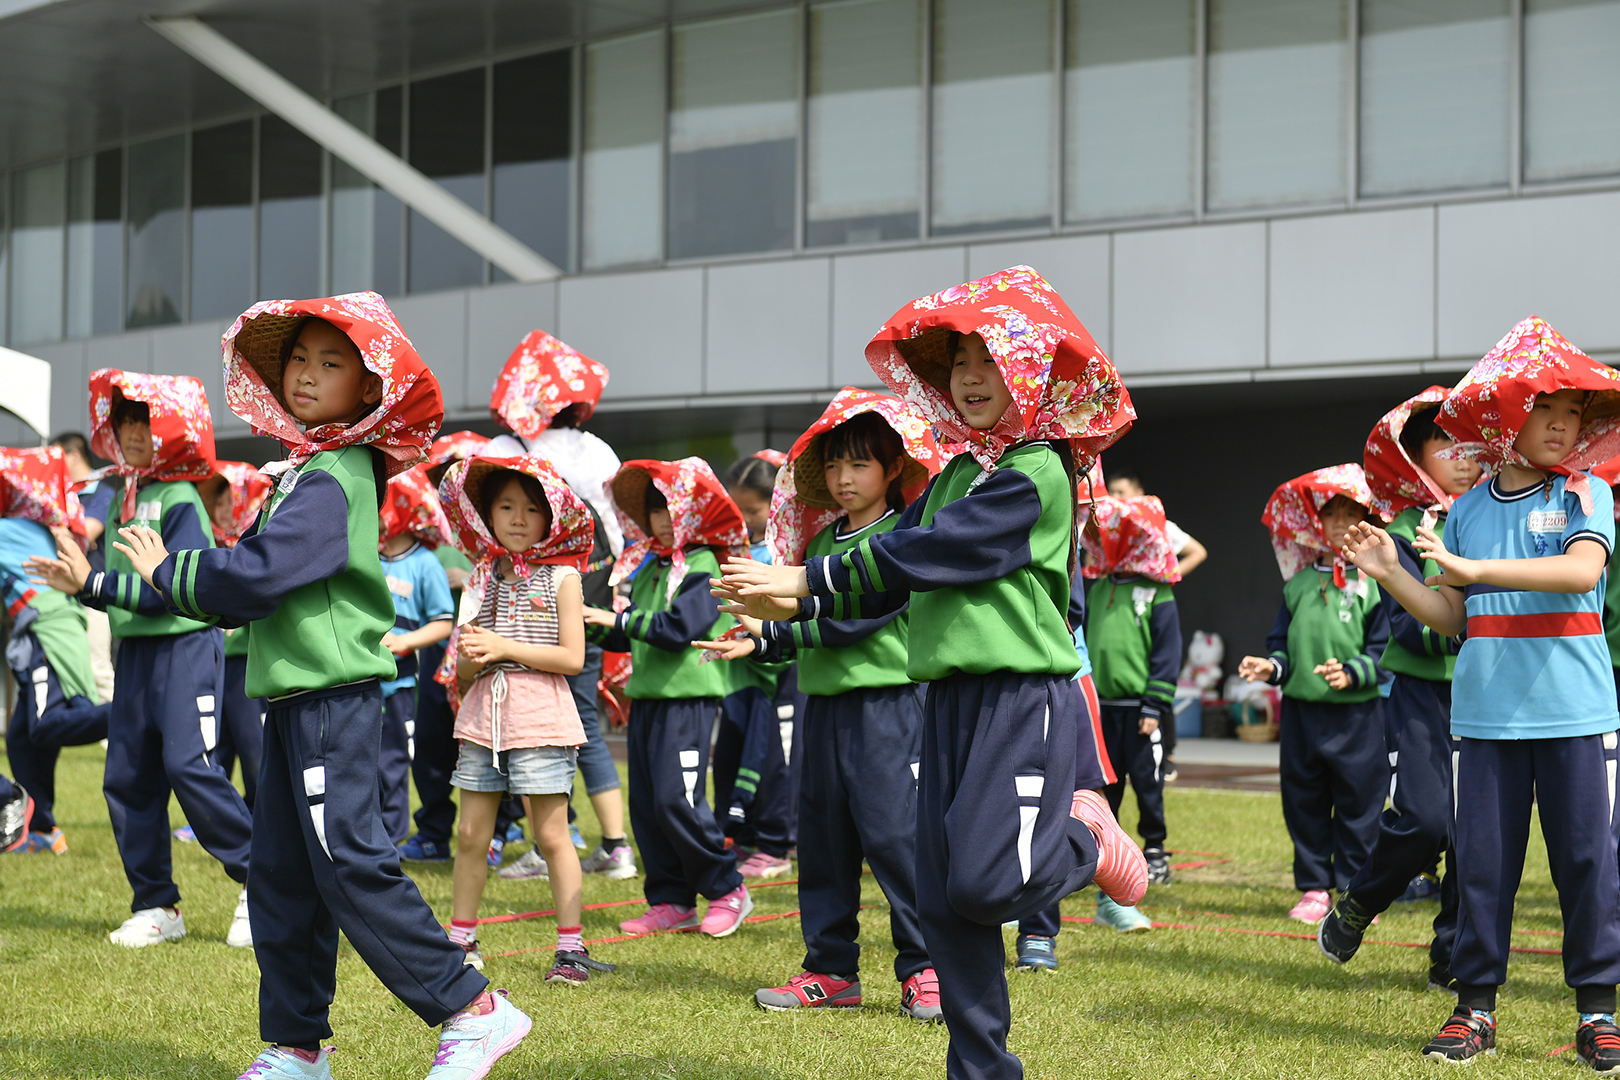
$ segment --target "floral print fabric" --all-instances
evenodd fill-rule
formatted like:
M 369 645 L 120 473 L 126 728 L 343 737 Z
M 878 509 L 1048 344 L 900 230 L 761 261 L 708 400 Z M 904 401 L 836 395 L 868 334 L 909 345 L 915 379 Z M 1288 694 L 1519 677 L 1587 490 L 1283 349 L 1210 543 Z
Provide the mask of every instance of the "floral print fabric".
M 690 457 L 674 461 L 641 459 L 625 462 L 611 483 L 614 505 L 626 538 L 625 547 L 615 563 L 610 579 L 615 585 L 637 568 L 648 554 L 672 559 L 667 598 L 672 599 L 686 575 L 685 549 L 692 546 L 718 547 L 722 563 L 729 556 L 746 557 L 750 551 L 747 530 L 740 510 L 708 464 L 702 458 Z M 667 548 L 651 535 L 645 505 L 645 491 L 650 482 L 666 499 L 673 529 L 673 546 Z
M 1136 417 L 1127 391 L 1116 369 L 1054 289 L 1032 268 L 1020 265 L 914 301 L 891 317 L 866 348 L 867 360 L 882 381 L 934 425 L 940 443 L 960 442 L 988 472 L 1007 448 L 1027 440 L 1067 439 L 1073 447 L 1077 471 L 1088 471 L 1095 456 L 1125 433 Z M 949 392 L 950 357 L 944 356 L 950 331 L 982 336 L 1011 394 L 1012 404 L 997 424 L 986 432 L 971 428 L 956 409 Z
M 68 474 L 61 447 L 51 446 L 25 449 L 0 448 L 0 516 L 22 518 L 50 528 L 64 527 L 76 535 L 82 545 L 85 541 L 86 528 L 81 504 L 69 494 L 74 484 Z
M 262 301 L 241 314 L 222 338 L 227 405 L 259 434 L 278 439 L 288 450 L 288 460 L 294 469 L 319 452 L 359 445 L 372 446 L 384 455 L 390 477 L 421 461 L 443 419 L 444 407 L 438 382 L 406 336 L 382 296 L 370 291 L 326 298 Z M 372 412 L 352 425 L 332 424 L 304 430 L 287 409 L 281 395 L 282 351 L 300 328 L 304 319 L 312 316 L 326 320 L 354 341 L 367 369 L 382 378 L 383 399 Z
M 1325 557 L 1335 561 L 1335 581 L 1341 579 L 1341 558 L 1329 545 L 1318 513 L 1333 497 L 1341 495 L 1369 509 L 1372 499 L 1362 466 L 1355 464 L 1344 464 L 1316 470 L 1291 480 L 1277 488 L 1268 502 L 1261 520 L 1268 530 L 1283 579 L 1287 581 L 1302 569 Z
M 1087 529 L 1082 533 L 1082 543 L 1089 557 L 1082 571 L 1086 578 L 1095 579 L 1110 575 L 1138 575 L 1167 585 L 1181 581 L 1177 557 L 1166 530 L 1166 516 L 1161 500 L 1156 495 L 1119 499 L 1104 494 L 1092 496 L 1090 511 L 1097 530 Z
M 161 481 L 204 481 L 214 474 L 215 445 L 212 419 L 202 382 L 191 376 L 170 376 L 102 369 L 93 373 L 89 383 L 92 450 L 98 455 L 115 463 L 97 475 L 116 475 L 125 478 L 121 518 L 134 518 L 138 480 L 149 478 Z M 112 421 L 113 407 L 119 399 L 145 403 L 149 409 L 153 457 L 149 466 L 137 468 L 126 463 Z
M 1371 509 L 1382 520 L 1389 522 L 1407 509 L 1437 507 L 1448 512 L 1455 497 L 1443 491 L 1420 465 L 1413 461 L 1400 439 L 1408 420 L 1420 405 L 1444 403 L 1448 392 L 1444 386 L 1432 386 L 1387 413 L 1377 424 L 1370 435 L 1364 451 L 1363 469 L 1372 500 Z
M 837 394 L 823 413 L 795 442 L 781 464 L 772 495 L 766 540 L 778 564 L 801 565 L 808 542 L 845 513 L 828 491 L 823 470 L 822 436 L 861 413 L 876 412 L 901 437 L 905 462 L 901 477 L 903 499 L 908 505 L 924 492 L 930 477 L 937 474 L 945 462 L 928 423 L 901 399 L 888 394 L 846 387 Z
M 454 531 L 445 514 L 437 491 L 428 476 L 426 463 L 419 464 L 390 478 L 379 513 L 379 551 L 391 539 L 407 533 L 433 549 L 452 541 Z
M 490 438 L 471 431 L 464 430 L 441 436 L 433 441 L 427 452 L 429 468 L 445 465 L 476 455 L 490 442 Z
M 1532 316 L 1518 323 L 1451 391 L 1437 417 L 1437 423 L 1458 442 L 1444 454 L 1475 458 L 1487 472 L 1494 473 L 1503 462 L 1529 466 L 1513 445 L 1532 409 L 1537 395 L 1571 388 L 1590 392 L 1583 424 L 1572 448 L 1558 465 L 1546 470 L 1566 477 L 1566 487 L 1577 495 L 1585 512 L 1592 510 L 1591 493 L 1583 470 L 1620 455 L 1620 371 L 1598 364 L 1539 317 Z
M 265 500 L 273 488 L 273 481 L 256 467 L 248 463 L 233 461 L 216 461 L 216 474 L 228 488 L 231 502 L 230 525 L 224 529 L 210 518 L 216 542 L 225 547 L 234 546 L 252 527 Z
M 557 414 L 570 405 L 580 405 L 586 418 L 593 412 L 609 380 L 608 369 L 540 329 L 528 334 L 510 356 L 498 377 L 491 396 L 490 409 L 503 425 L 524 439 L 533 439 L 546 429 Z

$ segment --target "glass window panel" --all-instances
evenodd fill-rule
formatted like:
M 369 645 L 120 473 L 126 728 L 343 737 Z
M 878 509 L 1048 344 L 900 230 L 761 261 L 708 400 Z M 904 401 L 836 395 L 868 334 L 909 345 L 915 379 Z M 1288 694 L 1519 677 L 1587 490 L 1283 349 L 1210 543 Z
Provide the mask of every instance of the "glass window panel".
M 8 222 L 10 201 L 9 197 L 10 183 L 8 174 L 0 171 L 0 286 L 8 279 L 10 256 Z M 4 287 L 0 287 L 0 340 L 7 340 L 7 323 L 6 318 L 8 310 L 7 291 Z
M 1620 4 L 1617 0 L 1526 0 L 1524 37 L 1525 61 L 1524 170 L 1527 181 L 1555 180 L 1620 172 Z
M 664 42 L 661 30 L 588 45 L 585 52 L 585 103 L 582 184 L 582 262 L 589 269 L 653 262 L 660 257 Z
M 412 164 L 476 210 L 485 212 L 485 69 L 479 68 L 410 84 L 409 159 Z M 415 211 L 410 212 L 409 289 L 413 292 L 483 284 L 484 260 Z
M 1361 0 L 1360 131 L 1359 173 L 1362 194 L 1379 195 L 1504 184 L 1508 181 L 1512 32 L 1509 1 L 1503 0 Z
M 341 161 L 332 160 L 331 259 L 331 285 L 336 294 L 372 290 L 391 295 L 402 291 L 402 260 L 403 206 L 397 198 L 372 184 L 365 176 Z M 403 93 L 398 86 L 335 101 L 334 111 L 397 155 L 401 149 Z
M 21 345 L 59 340 L 63 332 L 65 263 L 66 162 L 56 162 L 13 173 L 12 202 L 12 252 L 14 261 L 10 284 L 11 336 L 12 344 Z
M 232 318 L 253 303 L 252 273 L 253 209 L 253 127 L 252 120 L 193 132 L 191 166 L 191 304 L 188 318 L 195 320 Z
M 177 135 L 130 146 L 128 151 L 126 325 L 129 329 L 180 322 L 183 291 L 184 238 L 185 136 Z
M 873 242 L 913 238 L 919 235 L 921 133 L 923 121 L 921 34 L 922 5 L 916 0 L 839 0 L 811 6 L 809 93 L 807 113 L 806 242 L 811 245 Z
M 562 269 L 570 266 L 569 206 L 572 182 L 572 103 L 572 52 L 566 49 L 493 66 L 492 167 L 493 218 L 497 224 Z M 512 280 L 504 271 L 495 270 L 495 280 Z
M 798 11 L 792 9 L 675 27 L 673 34 L 672 101 L 669 122 L 669 256 L 679 258 L 786 249 L 793 247 L 799 70 Z
M 1194 0 L 1068 0 L 1065 88 L 1066 108 L 1065 214 L 1069 222 L 1190 212 L 1194 205 L 1194 142 L 1197 98 L 1196 13 Z
M 266 115 L 260 119 L 259 238 L 259 295 L 264 298 L 306 298 L 320 295 L 322 153 L 315 142 L 278 117 Z
M 120 148 L 72 160 L 69 167 L 67 336 L 77 337 L 118 332 L 122 323 L 122 208 L 123 154 Z
M 1051 218 L 1052 114 L 1052 0 L 937 0 L 934 13 L 932 223 L 935 234 L 1050 225 Z
M 1208 80 L 1208 206 L 1215 210 L 1342 200 L 1346 187 L 1346 132 L 1349 74 L 1348 11 L 1343 0 L 1210 0 Z

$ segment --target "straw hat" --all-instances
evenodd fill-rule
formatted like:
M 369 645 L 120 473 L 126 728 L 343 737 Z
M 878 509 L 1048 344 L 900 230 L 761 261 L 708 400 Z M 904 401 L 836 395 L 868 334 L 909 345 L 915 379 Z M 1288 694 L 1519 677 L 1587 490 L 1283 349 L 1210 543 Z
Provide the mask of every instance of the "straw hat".
M 646 537 L 652 535 L 646 508 L 646 490 L 651 481 L 651 474 L 647 469 L 634 466 L 625 466 L 616 474 L 611 483 L 613 500 L 620 512 L 631 519 Z
M 825 473 L 825 462 L 822 451 L 824 439 L 833 432 L 829 430 L 816 435 L 793 463 L 793 477 L 797 498 L 808 506 L 819 509 L 840 509 L 840 505 L 827 488 Z M 929 478 L 929 471 L 902 449 L 901 456 L 903 467 L 900 476 L 900 488 L 906 492 L 926 484 Z
M 234 340 L 235 348 L 260 376 L 283 408 L 288 408 L 282 390 L 284 356 L 290 342 L 295 339 L 301 327 L 312 316 L 263 313 L 245 322 Z
M 928 331 L 916 337 L 893 341 L 893 345 L 916 375 L 932 385 L 948 396 L 950 392 L 951 357 L 949 351 L 949 341 L 952 330 L 941 328 Z

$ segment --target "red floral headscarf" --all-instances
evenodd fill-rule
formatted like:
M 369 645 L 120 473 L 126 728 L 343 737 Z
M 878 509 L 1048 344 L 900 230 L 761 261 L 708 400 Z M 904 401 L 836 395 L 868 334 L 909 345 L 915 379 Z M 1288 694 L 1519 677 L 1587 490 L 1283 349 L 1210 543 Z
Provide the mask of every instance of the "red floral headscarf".
M 755 452 L 752 456 L 766 462 L 779 469 L 788 462 L 789 455 L 781 451 L 767 448 Z
M 1175 584 L 1181 580 L 1177 558 L 1166 529 L 1166 516 L 1161 500 L 1154 495 L 1122 499 L 1103 494 L 1092 498 L 1091 515 L 1097 524 L 1096 537 L 1089 528 L 1080 536 L 1089 559 L 1082 571 L 1086 578 L 1094 579 L 1113 574 L 1135 574 L 1164 584 Z
M 86 528 L 82 505 L 69 493 L 74 484 L 68 473 L 61 447 L 50 446 L 30 449 L 0 448 L 0 516 L 30 520 L 48 528 L 65 527 L 77 537 L 81 545 L 85 544 Z
M 227 547 L 234 546 L 251 528 L 274 485 L 272 479 L 255 466 L 244 462 L 232 461 L 215 461 L 216 475 L 229 490 L 231 502 L 231 525 L 224 530 L 209 516 L 216 542 Z
M 490 401 L 491 412 L 509 429 L 524 439 L 535 439 L 548 427 L 555 416 L 568 406 L 579 404 L 586 418 L 593 412 L 609 380 L 607 368 L 541 330 L 535 330 L 527 335 L 508 359 L 495 384 Z
M 912 302 L 891 317 L 865 350 L 868 362 L 884 383 L 934 425 L 940 442 L 962 442 L 985 470 L 991 471 L 1006 448 L 1028 440 L 1067 439 L 1073 447 L 1077 471 L 1086 472 L 1097 454 L 1125 434 L 1136 415 L 1118 372 L 1053 288 L 1030 266 L 1017 266 Z M 1012 405 L 992 429 L 978 432 L 958 412 L 949 393 L 951 356 L 946 355 L 950 331 L 982 336 L 1012 396 Z
M 1487 472 L 1495 472 L 1504 461 L 1533 468 L 1513 445 L 1533 407 L 1536 395 L 1566 389 L 1589 391 L 1590 399 L 1574 446 L 1559 464 L 1543 471 L 1565 476 L 1567 489 L 1578 497 L 1585 512 L 1592 510 L 1591 492 L 1583 470 L 1620 454 L 1620 371 L 1597 363 L 1537 316 L 1520 321 L 1450 392 L 1436 418 L 1437 424 L 1458 442 L 1442 454 L 1475 458 Z
M 611 580 L 616 584 L 637 567 L 649 553 L 672 560 L 667 597 L 672 600 L 686 574 L 686 548 L 693 546 L 721 547 L 722 562 L 728 556 L 745 556 L 750 552 L 747 530 L 740 510 L 706 461 L 695 456 L 673 461 L 642 459 L 625 462 L 610 483 L 615 506 L 627 542 L 613 569 Z M 650 482 L 667 500 L 674 536 L 673 548 L 666 548 L 651 535 L 646 508 L 646 487 Z
M 846 387 L 835 396 L 820 418 L 796 440 L 778 472 L 773 492 L 766 539 L 778 564 L 801 565 L 808 542 L 844 514 L 826 487 L 821 448 L 825 434 L 862 413 L 875 412 L 901 437 L 904 463 L 901 476 L 902 494 L 907 505 L 919 496 L 944 463 L 929 424 L 904 402 L 892 395 Z
M 370 291 L 327 298 L 263 301 L 244 312 L 222 338 L 227 404 L 257 433 L 278 439 L 288 450 L 289 467 L 296 468 L 318 453 L 358 445 L 372 446 L 384 455 L 390 477 L 421 461 L 443 419 L 444 405 L 438 382 L 410 342 L 382 297 Z M 376 408 L 353 425 L 329 424 L 304 431 L 286 407 L 281 390 L 284 351 L 309 317 L 320 317 L 348 336 L 357 346 L 366 368 L 383 380 L 383 397 Z
M 1342 557 L 1331 548 L 1322 527 L 1319 512 L 1333 497 L 1341 495 L 1370 510 L 1372 499 L 1362 467 L 1355 464 L 1344 464 L 1316 470 L 1282 484 L 1272 495 L 1262 516 L 1262 522 L 1270 533 L 1279 568 L 1285 581 L 1320 558 L 1327 557 L 1334 561 L 1334 582 L 1342 589 L 1345 584 Z
M 441 505 L 439 494 L 429 479 L 426 464 L 419 464 L 390 478 L 379 511 L 379 550 L 391 539 L 409 533 L 432 549 L 452 541 L 454 532 Z
M 215 450 L 212 419 L 202 382 L 194 377 L 156 375 L 102 368 L 91 375 L 89 387 L 92 428 L 91 444 L 95 454 L 116 463 L 96 475 L 117 475 L 125 479 L 121 517 L 127 520 L 135 515 L 138 479 L 150 478 L 161 481 L 204 480 L 213 475 Z M 113 407 L 119 398 L 148 405 L 154 458 L 149 466 L 137 468 L 126 463 L 112 421 Z
M 1406 510 L 1415 507 L 1449 510 L 1455 497 L 1445 492 L 1411 456 L 1399 440 L 1413 412 L 1421 405 L 1444 403 L 1448 392 L 1445 387 L 1436 385 L 1409 399 L 1386 414 L 1373 429 L 1365 447 L 1363 465 L 1365 477 L 1372 499 L 1371 508 L 1378 517 L 1389 522 Z
M 428 468 L 443 465 L 474 456 L 492 440 L 488 437 L 468 430 L 463 430 L 443 435 L 434 440 L 428 450 Z

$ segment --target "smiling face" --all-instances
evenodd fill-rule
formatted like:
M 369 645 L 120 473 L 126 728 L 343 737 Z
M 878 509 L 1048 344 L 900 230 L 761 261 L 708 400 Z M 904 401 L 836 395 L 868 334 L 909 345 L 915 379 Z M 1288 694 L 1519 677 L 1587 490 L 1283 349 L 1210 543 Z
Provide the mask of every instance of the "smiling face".
M 1535 467 L 1545 469 L 1559 464 L 1573 447 L 1580 430 L 1586 393 L 1575 389 L 1564 389 L 1555 392 L 1538 394 L 1530 412 L 1514 443 L 1514 448 Z
M 1438 432 L 1424 441 L 1418 466 L 1447 494 L 1455 496 L 1467 493 L 1478 481 L 1482 472 L 1481 466 L 1474 460 L 1466 458 L 1449 459 L 1437 456 L 1455 443 L 1448 435 Z
M 488 512 L 489 526 L 496 540 L 509 551 L 521 553 L 530 549 L 547 535 L 551 522 L 549 507 L 543 498 L 537 501 L 522 482 L 514 476 L 501 486 L 491 501 Z
M 1333 550 L 1337 552 L 1343 549 L 1350 529 L 1356 524 L 1366 519 L 1367 513 L 1366 508 L 1346 497 L 1339 495 L 1332 498 L 1319 510 L 1319 516 L 1325 536 Z
M 351 424 L 359 420 L 382 399 L 383 385 L 380 377 L 366 368 L 353 341 L 329 322 L 311 318 L 303 326 L 283 368 L 282 390 L 289 412 L 306 427 L 334 424 Z
M 987 430 L 995 426 L 1011 404 L 1012 400 L 1001 373 L 981 336 L 977 334 L 967 334 L 960 337 L 951 361 L 950 392 L 956 408 L 970 426 L 976 430 Z

